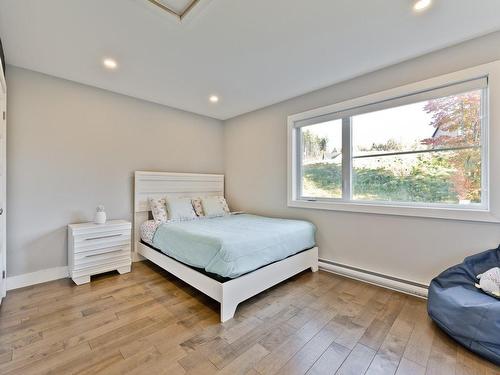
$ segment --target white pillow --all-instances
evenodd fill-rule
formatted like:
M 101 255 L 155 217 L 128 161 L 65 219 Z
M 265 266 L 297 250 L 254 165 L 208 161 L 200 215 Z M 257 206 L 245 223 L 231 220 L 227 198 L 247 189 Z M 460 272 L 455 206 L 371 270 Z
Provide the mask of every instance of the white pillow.
M 221 196 L 209 196 L 211 197 L 206 197 L 202 199 L 202 203 L 205 216 L 211 217 L 222 216 L 229 214 L 229 209 L 226 202 L 225 198 Z
M 192 205 L 191 198 L 168 198 L 167 201 L 167 206 L 168 216 L 169 220 L 185 220 L 194 219 L 197 217 L 194 210 Z

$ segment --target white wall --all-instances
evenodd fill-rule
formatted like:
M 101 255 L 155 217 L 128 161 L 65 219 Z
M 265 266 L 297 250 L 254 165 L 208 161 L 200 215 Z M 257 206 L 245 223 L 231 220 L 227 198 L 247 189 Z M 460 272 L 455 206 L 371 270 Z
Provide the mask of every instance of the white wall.
M 68 223 L 92 220 L 96 204 L 104 204 L 109 218 L 132 219 L 133 170 L 223 173 L 223 125 L 219 121 L 29 71 L 7 66 L 8 97 L 8 186 L 7 269 L 10 276 L 67 265 L 66 227 Z
M 432 277 L 447 267 L 461 261 L 464 256 L 497 246 L 500 241 L 500 226 L 492 224 L 328 211 L 288 208 L 286 203 L 287 161 L 287 130 L 286 121 L 288 115 L 350 99 L 484 63 L 500 59 L 500 33 L 494 33 L 482 38 L 471 41 L 406 62 L 244 115 L 225 121 L 225 153 L 226 193 L 233 209 L 246 210 L 267 215 L 306 219 L 312 221 L 318 228 L 317 238 L 321 258 L 421 283 L 428 283 Z M 492 139 L 492 147 L 500 147 L 500 140 Z

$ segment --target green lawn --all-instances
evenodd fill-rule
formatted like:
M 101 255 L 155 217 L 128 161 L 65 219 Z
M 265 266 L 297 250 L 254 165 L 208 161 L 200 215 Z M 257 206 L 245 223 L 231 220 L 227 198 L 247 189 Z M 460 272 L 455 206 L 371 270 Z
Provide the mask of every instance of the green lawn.
M 383 168 L 374 169 L 368 168 L 355 168 L 353 172 L 353 194 L 356 199 L 367 200 L 446 203 L 458 203 L 459 199 L 450 178 L 450 169 L 443 166 L 433 166 L 425 165 L 413 166 L 408 174 L 398 175 L 389 169 Z M 328 163 L 316 163 L 304 167 L 305 191 L 314 196 L 333 197 L 340 197 L 342 171 L 339 165 Z

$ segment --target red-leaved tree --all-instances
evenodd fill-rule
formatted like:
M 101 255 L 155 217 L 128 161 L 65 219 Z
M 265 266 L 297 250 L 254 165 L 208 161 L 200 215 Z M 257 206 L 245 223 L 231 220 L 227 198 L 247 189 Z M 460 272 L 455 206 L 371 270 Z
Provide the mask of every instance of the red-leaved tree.
M 444 154 L 454 171 L 451 177 L 454 187 L 459 199 L 466 199 L 476 202 L 480 202 L 481 184 L 481 155 L 480 146 L 481 124 L 481 91 L 476 91 L 468 93 L 441 98 L 428 101 L 424 108 L 426 112 L 432 115 L 431 125 L 436 129 L 433 137 L 423 140 L 422 143 L 436 149 L 459 148 L 458 150 L 445 152 Z

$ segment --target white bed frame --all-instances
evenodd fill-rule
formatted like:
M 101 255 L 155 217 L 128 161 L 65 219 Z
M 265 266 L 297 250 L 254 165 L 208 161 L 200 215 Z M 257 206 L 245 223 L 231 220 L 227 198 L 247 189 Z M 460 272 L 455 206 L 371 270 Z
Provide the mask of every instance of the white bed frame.
M 232 318 L 239 303 L 283 281 L 300 272 L 309 268 L 315 273 L 318 269 L 318 247 L 312 248 L 239 277 L 222 283 L 159 252 L 141 243 L 139 231 L 140 225 L 150 217 L 149 197 L 199 197 L 217 195 L 224 196 L 224 175 L 208 174 L 174 173 L 135 171 L 134 213 L 134 259 L 140 259 L 139 255 L 151 261 L 182 280 L 220 303 L 221 307 L 220 320 L 224 322 Z

